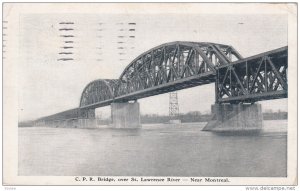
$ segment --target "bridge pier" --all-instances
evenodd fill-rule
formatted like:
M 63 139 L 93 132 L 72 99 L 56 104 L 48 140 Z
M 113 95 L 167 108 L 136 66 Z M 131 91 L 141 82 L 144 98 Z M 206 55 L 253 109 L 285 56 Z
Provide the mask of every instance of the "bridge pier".
M 76 123 L 76 119 L 72 124 L 75 126 L 73 127 L 90 128 L 96 128 L 96 122 L 95 113 L 95 109 L 81 109 L 80 112 L 79 116 Z
M 140 112 L 139 103 L 137 102 L 132 103 L 128 102 L 124 102 L 126 103 L 113 103 L 111 104 L 111 108 L 112 124 L 114 128 L 139 128 L 141 127 L 140 118 Z
M 223 132 L 229 132 L 241 134 L 246 133 L 255 133 L 259 132 L 262 128 L 262 123 L 263 119 L 262 115 L 261 106 L 260 104 L 247 104 L 241 103 L 239 104 L 216 104 L 212 105 L 212 111 L 213 117 L 211 121 L 203 128 L 204 131 Z

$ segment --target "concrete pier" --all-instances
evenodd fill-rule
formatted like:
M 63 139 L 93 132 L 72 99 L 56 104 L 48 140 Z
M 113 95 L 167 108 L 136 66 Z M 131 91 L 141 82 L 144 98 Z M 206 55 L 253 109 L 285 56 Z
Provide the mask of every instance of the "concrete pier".
M 79 125 L 76 127 L 87 128 L 96 128 L 96 120 L 95 118 L 91 118 L 89 119 L 78 119 L 77 125 Z
M 263 121 L 262 117 L 261 104 L 213 104 L 212 107 L 212 111 L 213 117 L 211 121 L 203 128 L 204 131 L 227 132 L 256 132 L 262 129 L 262 121 Z
M 71 116 L 72 115 L 66 116 L 68 115 L 63 116 L 66 118 L 61 118 L 57 117 L 56 119 L 42 120 L 35 123 L 35 126 L 44 126 L 60 128 L 96 128 L 95 109 L 81 109 L 76 111 L 75 115 Z
M 140 112 L 139 103 L 137 102 L 131 103 L 127 102 L 125 103 L 113 103 L 111 104 L 111 108 L 112 124 L 114 128 L 137 128 L 141 127 L 140 118 Z

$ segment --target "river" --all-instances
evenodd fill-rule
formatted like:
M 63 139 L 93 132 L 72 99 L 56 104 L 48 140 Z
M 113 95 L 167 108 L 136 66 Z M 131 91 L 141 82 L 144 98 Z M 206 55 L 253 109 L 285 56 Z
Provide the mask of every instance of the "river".
M 177 176 L 252 177 L 283 177 L 287 175 L 287 120 L 277 120 L 275 121 L 264 121 L 264 129 L 259 135 L 247 136 L 235 136 L 215 134 L 211 132 L 201 131 L 206 123 L 166 124 L 148 124 L 139 129 L 112 129 L 106 128 L 88 129 L 36 127 L 19 128 L 19 147 L 18 174 L 24 176 L 140 176 Z

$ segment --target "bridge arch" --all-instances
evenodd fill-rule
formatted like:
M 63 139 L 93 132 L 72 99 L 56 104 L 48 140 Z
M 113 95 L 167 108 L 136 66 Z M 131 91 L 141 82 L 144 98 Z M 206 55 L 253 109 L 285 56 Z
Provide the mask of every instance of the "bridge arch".
M 114 96 L 114 92 L 115 88 L 118 83 L 118 80 L 116 79 L 99 79 L 91 82 L 85 87 L 81 95 L 80 102 L 80 106 L 81 108 L 87 106 L 95 104 L 101 102 L 109 100 L 113 100 Z
M 199 75 L 206 73 L 215 73 L 215 67 L 226 64 L 241 59 L 242 57 L 233 47 L 228 45 L 204 42 L 189 42 L 178 41 L 174 42 L 163 44 L 153 48 L 141 54 L 127 66 L 119 78 L 119 83 L 115 92 L 115 97 L 124 95 L 145 89 L 169 83 L 186 78 Z
M 225 65 L 234 61 L 242 59 L 242 57 L 232 46 L 221 44 L 205 42 L 196 42 L 176 41 L 157 46 L 141 54 L 130 63 L 124 70 L 119 78 L 120 79 L 101 79 L 93 81 L 84 88 L 80 101 L 80 107 L 84 108 L 108 105 L 109 104 L 114 101 L 118 101 L 123 102 L 149 96 L 177 90 L 204 84 L 215 82 L 216 68 L 222 65 Z M 136 94 L 129 98 L 127 96 L 132 93 Z M 155 92 L 150 90 L 155 88 Z M 162 86 L 168 86 L 163 88 Z

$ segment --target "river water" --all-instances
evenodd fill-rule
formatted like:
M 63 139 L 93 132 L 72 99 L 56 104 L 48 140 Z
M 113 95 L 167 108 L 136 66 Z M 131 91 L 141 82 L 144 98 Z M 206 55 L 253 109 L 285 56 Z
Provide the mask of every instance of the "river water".
M 264 121 L 264 127 L 261 134 L 253 136 L 227 136 L 201 131 L 206 123 L 197 123 L 169 125 L 163 124 L 145 125 L 140 129 L 110 129 L 106 128 L 90 129 L 35 127 L 19 128 L 19 152 L 18 171 L 19 175 L 39 176 L 43 175 L 48 176 L 207 176 L 246 177 L 271 177 L 283 177 L 287 175 L 287 120 L 277 120 L 275 121 Z

